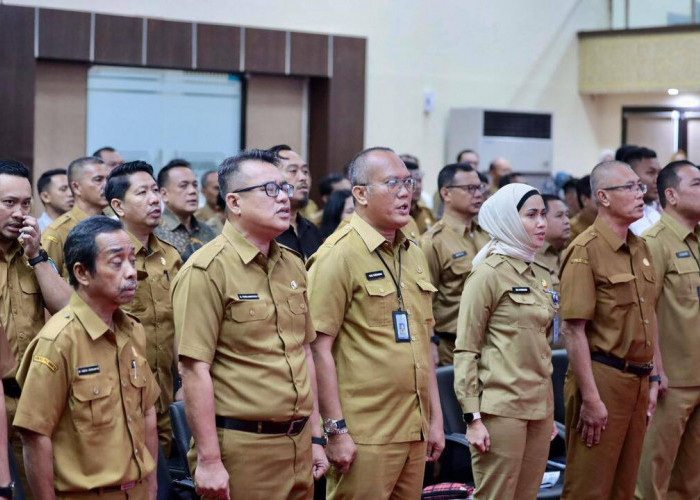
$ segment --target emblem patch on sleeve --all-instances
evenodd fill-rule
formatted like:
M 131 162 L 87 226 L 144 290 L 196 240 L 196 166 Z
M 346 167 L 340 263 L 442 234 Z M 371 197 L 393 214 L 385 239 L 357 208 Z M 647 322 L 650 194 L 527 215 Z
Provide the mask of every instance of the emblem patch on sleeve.
M 58 370 L 58 366 L 54 362 L 44 356 L 36 355 L 33 358 L 33 362 L 36 362 L 44 365 L 48 367 L 52 372 L 56 372 Z

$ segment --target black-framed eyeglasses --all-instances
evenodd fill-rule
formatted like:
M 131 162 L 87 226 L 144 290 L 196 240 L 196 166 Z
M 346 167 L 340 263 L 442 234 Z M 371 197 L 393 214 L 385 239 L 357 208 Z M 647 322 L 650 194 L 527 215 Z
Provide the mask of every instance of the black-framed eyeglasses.
M 638 190 L 644 195 L 647 191 L 647 185 L 641 182 L 635 183 L 630 183 L 626 184 L 600 188 L 603 190 L 625 190 L 629 193 L 632 193 Z
M 387 181 L 380 183 L 358 184 L 361 186 L 374 186 L 372 185 L 386 186 L 391 193 L 399 193 L 401 186 L 405 187 L 409 193 L 414 193 L 416 189 L 417 183 L 416 179 L 412 178 L 400 179 L 391 179 Z
M 232 193 L 239 193 L 251 191 L 260 188 L 264 188 L 266 195 L 273 198 L 279 195 L 280 191 L 284 191 L 288 197 L 292 198 L 294 191 L 294 186 L 288 183 L 284 182 L 282 184 L 278 184 L 274 181 L 270 181 L 270 182 L 239 189 L 232 191 Z
M 484 184 L 470 184 L 466 185 L 452 185 L 444 186 L 449 189 L 452 188 L 457 188 L 467 192 L 472 195 L 478 192 L 484 193 L 487 189 Z

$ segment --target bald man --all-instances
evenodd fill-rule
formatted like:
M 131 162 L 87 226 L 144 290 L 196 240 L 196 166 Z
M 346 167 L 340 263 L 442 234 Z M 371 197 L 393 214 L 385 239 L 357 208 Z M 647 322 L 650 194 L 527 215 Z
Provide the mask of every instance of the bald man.
M 512 172 L 511 163 L 506 158 L 498 157 L 493 160 L 489 166 L 489 175 L 491 179 L 491 183 L 489 186 L 487 191 L 490 196 L 499 190 L 501 179 Z

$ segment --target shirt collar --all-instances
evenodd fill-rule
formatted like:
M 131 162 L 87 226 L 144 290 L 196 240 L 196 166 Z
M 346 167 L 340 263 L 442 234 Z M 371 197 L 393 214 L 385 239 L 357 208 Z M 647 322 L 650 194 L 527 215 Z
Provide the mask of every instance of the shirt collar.
M 83 211 L 75 204 L 73 208 L 70 211 L 70 212 L 74 219 L 78 220 L 76 221 L 81 221 L 89 217 L 88 214 Z
M 523 274 L 529 269 L 531 269 L 529 264 L 519 259 L 507 256 L 503 256 L 519 274 Z
M 636 238 L 628 229 L 627 234 L 627 241 L 620 239 L 604 221 L 601 217 L 597 217 L 593 224 L 595 228 L 601 236 L 613 250 L 617 252 L 622 246 L 629 243 L 633 243 L 633 240 Z
M 111 330 L 104 322 L 84 301 L 74 290 L 69 300 L 69 305 L 74 314 L 88 334 L 94 341 Z M 121 309 L 117 309 L 113 316 L 115 326 L 115 330 L 120 330 L 128 327 L 128 321 Z
M 461 235 L 474 232 L 477 228 L 477 224 L 475 220 L 476 219 L 472 219 L 471 225 L 467 226 L 456 218 L 450 214 L 444 213 L 442 219 L 447 227 L 451 228 L 456 232 Z
M 143 249 L 147 255 L 148 253 L 149 249 L 151 253 L 156 253 L 162 250 L 159 239 L 152 233 L 149 234 L 148 243 L 148 248 L 145 248 L 142 244 L 134 235 L 127 231 L 127 235 L 128 234 L 135 248 L 135 254 L 138 255 Z
M 661 219 L 662 223 L 666 225 L 681 241 L 685 241 L 692 233 L 700 242 L 700 227 L 696 225 L 694 231 L 691 231 L 668 213 L 665 212 L 661 214 Z
M 8 264 L 17 256 L 23 254 L 23 249 L 19 242 L 15 240 L 12 244 L 7 254 L 5 254 L 0 251 L 0 255 Z
M 222 234 L 232 246 L 234 250 L 238 253 L 243 263 L 247 265 L 259 255 L 263 256 L 259 249 L 248 240 L 227 220 L 222 231 Z M 270 250 L 267 259 L 272 264 L 278 260 L 281 254 L 279 246 L 275 240 L 270 241 Z
M 162 222 L 161 224 L 168 230 L 173 231 L 180 226 L 184 226 L 178 217 L 176 216 L 166 208 L 164 208 L 161 218 Z M 199 230 L 199 225 L 198 220 L 192 214 L 190 222 L 192 228 L 192 232 Z
M 373 252 L 383 244 L 385 243 L 386 239 L 373 227 L 366 221 L 356 213 L 351 216 L 350 224 L 357 232 L 368 248 L 369 252 Z M 410 244 L 410 240 L 405 235 L 402 230 L 397 230 L 394 246 L 402 245 L 407 249 Z

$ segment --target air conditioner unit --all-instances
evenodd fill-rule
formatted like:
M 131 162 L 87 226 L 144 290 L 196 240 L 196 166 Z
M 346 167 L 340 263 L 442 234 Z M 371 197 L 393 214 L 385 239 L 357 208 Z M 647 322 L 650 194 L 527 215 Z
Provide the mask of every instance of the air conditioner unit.
M 552 114 L 543 113 L 465 108 L 454 108 L 450 110 L 446 138 L 446 163 L 455 162 L 457 153 L 467 148 L 476 150 L 480 158 L 480 169 L 486 170 L 490 162 L 497 157 L 504 157 L 510 160 L 514 170 L 521 173 L 550 174 L 552 170 Z

